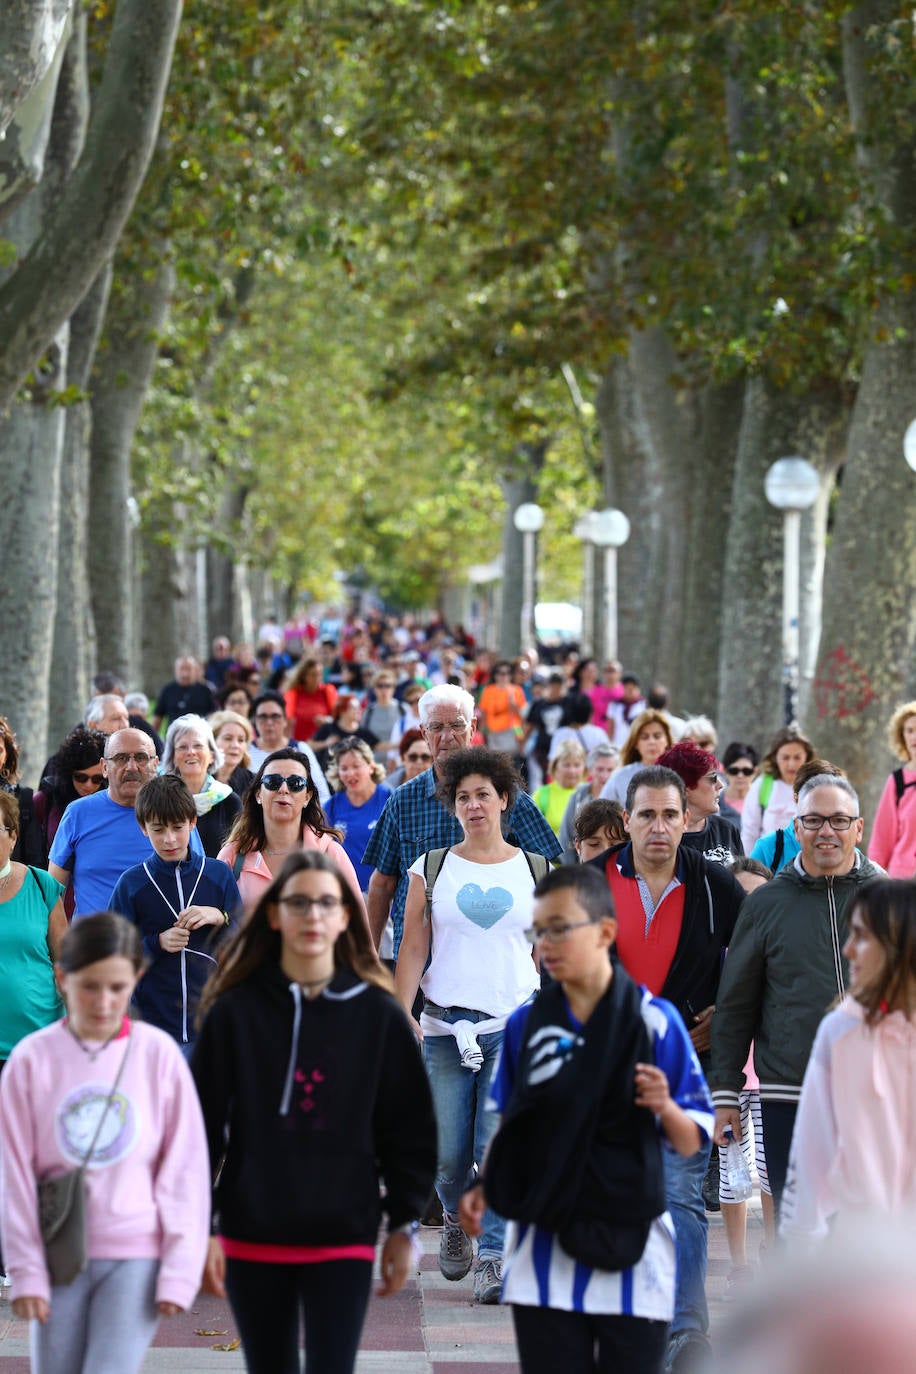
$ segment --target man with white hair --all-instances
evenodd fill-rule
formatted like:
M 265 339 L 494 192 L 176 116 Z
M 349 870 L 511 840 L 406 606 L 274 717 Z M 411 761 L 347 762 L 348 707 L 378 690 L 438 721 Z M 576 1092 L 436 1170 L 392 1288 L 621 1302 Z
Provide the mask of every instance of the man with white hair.
M 450 754 L 469 747 L 476 725 L 476 709 L 472 695 L 461 687 L 444 683 L 425 692 L 419 699 L 420 728 L 430 748 L 433 766 L 397 789 L 388 799 L 362 860 L 374 868 L 369 887 L 367 904 L 371 931 L 378 947 L 390 913 L 394 930 L 394 955 L 396 959 L 403 929 L 404 909 L 409 881 L 408 869 L 419 856 L 433 849 L 451 846 L 461 842 L 462 830 L 456 818 L 436 796 L 444 763 Z M 521 791 L 508 817 L 506 839 L 521 848 L 555 860 L 562 853 L 556 837 L 528 795 Z
M 121 696 L 113 693 L 104 693 L 91 698 L 86 710 L 85 723 L 87 727 L 109 735 L 118 730 L 129 728 L 130 724 L 128 710 Z
M 726 1144 L 724 1132 L 729 1126 L 738 1140 L 741 1136 L 738 1096 L 744 1081 L 743 1070 L 753 1038 L 756 1071 L 760 1081 L 761 1110 L 767 1170 L 775 1201 L 779 1206 L 785 1186 L 791 1140 L 803 1079 L 818 1025 L 836 999 L 847 991 L 848 967 L 842 951 L 848 935 L 848 920 L 861 885 L 881 871 L 856 850 L 864 828 L 857 795 L 847 778 L 820 774 L 806 782 L 799 793 L 795 830 L 801 849 L 792 862 L 744 901 L 729 945 L 712 1020 L 711 1061 L 707 1076 L 716 1108 L 717 1143 Z

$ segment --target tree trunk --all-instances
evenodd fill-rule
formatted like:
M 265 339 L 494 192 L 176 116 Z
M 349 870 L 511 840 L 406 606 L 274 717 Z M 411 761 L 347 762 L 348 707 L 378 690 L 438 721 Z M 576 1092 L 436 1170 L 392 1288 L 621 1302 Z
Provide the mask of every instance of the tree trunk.
M 31 93 L 52 67 L 66 39 L 66 28 L 73 6 L 73 0 L 4 0 L 0 13 L 0 139 Z
M 621 509 L 630 521 L 630 538 L 618 555 L 618 655 L 626 667 L 642 675 L 650 675 L 653 651 L 654 619 L 649 601 L 650 575 L 659 523 L 657 481 L 653 466 L 651 448 L 638 407 L 631 359 L 616 356 L 603 379 L 596 398 L 602 453 L 604 498 L 608 506 Z M 598 627 L 595 643 L 604 643 L 603 628 Z
M 116 671 L 129 680 L 133 677 L 132 596 L 132 515 L 130 469 L 131 448 L 157 356 L 160 332 L 166 319 L 174 282 L 174 267 L 163 258 L 147 275 L 136 270 L 117 295 L 113 291 L 104 341 L 99 350 L 93 384 L 90 501 L 92 528 L 106 534 L 90 543 L 89 568 L 99 667 Z
M 9 406 L 18 388 L 59 329 L 67 321 L 113 251 L 144 176 L 157 134 L 182 0 L 118 0 L 102 81 L 94 97 L 92 122 L 82 158 L 63 191 L 43 217 L 41 230 L 28 252 L 0 291 L 0 413 Z
M 2 137 L 2 157 L 0 161 L 0 220 L 6 219 L 21 201 L 42 181 L 60 70 L 67 47 L 67 27 L 66 22 L 56 49 L 50 53 L 50 61 L 19 107 Z M 84 29 L 85 19 L 78 21 Z
M 208 641 L 217 635 L 225 635 L 235 642 L 243 637 L 242 617 L 240 613 L 236 570 L 243 564 L 238 553 L 226 553 L 212 546 L 207 549 L 207 575 L 208 597 L 206 634 Z M 221 534 L 230 540 L 235 550 L 244 549 L 243 526 L 245 506 L 250 489 L 230 474 L 221 494 L 217 526 Z
M 832 541 L 827 555 L 821 647 L 814 684 L 813 723 L 831 758 L 846 768 L 860 793 L 862 813 L 869 822 L 892 759 L 883 736 L 889 714 L 911 687 L 916 646 L 916 480 L 901 455 L 902 436 L 916 414 L 916 295 L 906 283 L 912 268 L 916 222 L 914 103 L 912 83 L 901 76 L 893 83 L 886 81 L 887 52 L 900 48 L 900 8 L 886 0 L 867 0 L 845 14 L 842 23 L 845 90 L 856 137 L 862 203 L 893 227 L 892 247 L 897 259 L 886 264 L 885 280 L 902 282 L 878 305 L 866 348 Z
M 782 517 L 764 500 L 764 479 L 769 466 L 779 458 L 800 453 L 821 471 L 824 483 L 833 484 L 832 459 L 837 447 L 838 433 L 846 427 L 846 404 L 835 390 L 797 395 L 776 390 L 763 378 L 754 378 L 746 388 L 727 539 L 717 722 L 722 743 L 737 739 L 763 745 L 785 723 L 782 684 Z M 816 518 L 809 511 L 802 520 L 802 546 L 812 540 L 811 529 Z M 805 659 L 808 645 L 801 645 L 801 662 Z
M 138 581 L 138 638 L 140 658 L 140 674 L 145 690 L 153 697 L 173 676 L 174 661 L 180 654 L 196 652 L 198 639 L 195 599 L 195 557 L 174 537 L 180 525 L 180 512 L 176 513 L 170 501 L 162 501 L 146 512 L 140 537 Z M 184 460 L 179 447 L 174 458 L 177 463 Z
M 51 749 L 81 716 L 90 693 L 90 683 L 96 667 L 96 647 L 88 570 L 91 406 L 88 399 L 80 399 L 67 407 L 61 479 L 65 499 L 61 503 L 59 530 L 59 574 L 54 630 L 48 732 Z M 111 279 L 111 265 L 104 269 L 71 319 L 68 383 L 85 393 L 106 309 Z
M 510 658 L 517 656 L 534 646 L 522 643 L 521 619 L 523 604 L 528 592 L 524 585 L 524 535 L 514 526 L 513 517 L 519 505 L 536 501 L 536 481 L 544 460 L 547 444 L 543 443 L 522 445 L 519 452 L 525 467 L 501 478 L 501 485 L 506 503 L 502 540 L 503 564 L 502 606 L 498 644 L 500 654 Z M 533 598 L 531 612 L 533 626 L 534 608 L 538 600 L 537 585 L 537 559 L 535 553 Z

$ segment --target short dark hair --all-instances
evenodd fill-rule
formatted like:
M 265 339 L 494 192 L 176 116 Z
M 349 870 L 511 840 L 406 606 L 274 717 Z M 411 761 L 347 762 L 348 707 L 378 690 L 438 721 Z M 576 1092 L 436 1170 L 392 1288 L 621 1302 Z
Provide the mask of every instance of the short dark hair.
M 626 795 L 626 811 L 632 812 L 637 790 L 641 787 L 656 789 L 672 787 L 676 790 L 681 801 L 682 811 L 686 811 L 686 789 L 682 778 L 671 769 L 657 765 L 639 769 L 629 780 Z
M 664 710 L 669 704 L 670 696 L 668 688 L 662 684 L 653 684 L 647 693 L 646 697 L 647 705 L 652 708 L 660 710 Z
M 755 767 L 759 762 L 759 753 L 753 745 L 738 741 L 734 741 L 728 744 L 721 758 L 722 766 L 727 771 L 738 759 L 747 758 Z
M 265 689 L 256 696 L 252 702 L 251 707 L 251 715 L 255 714 L 260 705 L 267 703 L 275 704 L 281 707 L 286 718 L 287 714 L 287 709 L 284 697 L 280 692 L 272 689 Z
M 456 793 L 463 779 L 472 774 L 478 774 L 488 779 L 498 795 L 507 794 L 507 814 L 513 808 L 519 789 L 519 776 L 514 760 L 508 753 L 480 748 L 467 748 L 448 755 L 437 795 L 450 809 L 454 810 Z
M 140 938 L 136 927 L 120 915 L 109 911 L 88 916 L 72 924 L 63 939 L 58 962 L 65 973 L 75 973 L 92 964 L 114 956 L 124 956 L 138 973 L 144 962 Z
M 623 809 L 617 801 L 601 798 L 597 798 L 584 803 L 576 813 L 574 821 L 575 838 L 581 841 L 590 838 L 603 828 L 616 835 L 620 842 L 625 842 L 626 836 L 623 819 Z
M 137 822 L 142 828 L 152 822 L 179 824 L 184 821 L 196 820 L 197 810 L 193 795 L 187 785 L 178 774 L 170 773 L 156 776 L 144 784 L 138 791 L 134 810 Z
M 580 692 L 568 697 L 566 702 L 564 724 L 575 726 L 588 724 L 592 714 L 593 706 L 591 699 L 585 694 Z
M 533 896 L 537 899 L 566 888 L 573 889 L 578 903 L 586 912 L 593 923 L 616 916 L 612 893 L 606 879 L 598 868 L 586 865 L 567 865 L 551 869 L 535 886 Z
M 734 859 L 727 867 L 729 872 L 734 876 L 744 873 L 759 877 L 768 882 L 774 876 L 773 871 L 761 861 L 748 856 L 743 855 Z

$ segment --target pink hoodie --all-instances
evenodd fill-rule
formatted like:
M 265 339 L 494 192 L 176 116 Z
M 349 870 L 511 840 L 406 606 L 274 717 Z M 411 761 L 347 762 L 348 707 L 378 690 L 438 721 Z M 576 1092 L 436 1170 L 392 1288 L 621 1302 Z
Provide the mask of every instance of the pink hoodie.
M 782 1206 L 781 1232 L 825 1236 L 828 1221 L 835 1213 L 867 1210 L 887 1215 L 916 1210 L 916 1170 L 913 1165 L 916 1142 L 916 1017 L 909 1021 L 900 1011 L 885 1016 L 872 1028 L 865 1025 L 863 1008 L 850 995 L 820 1023 L 804 1081 L 793 1138 L 788 1183 Z
M 903 781 L 907 784 L 898 804 L 893 774 L 888 777 L 875 814 L 868 850 L 868 857 L 885 869 L 891 878 L 910 878 L 916 876 L 916 769 L 906 766 L 903 770 Z
M 162 1030 L 129 1021 L 129 1033 L 110 1042 L 93 1062 L 61 1021 L 24 1038 L 13 1051 L 0 1081 L 0 1227 L 13 1298 L 32 1296 L 50 1299 L 50 1287 L 38 1222 L 35 1182 L 78 1167 L 90 1144 L 102 1105 L 110 1092 L 128 1043 L 131 1049 L 112 1105 L 105 1120 L 86 1175 L 88 1254 L 93 1259 L 160 1258 L 155 1300 L 189 1308 L 198 1292 L 207 1250 L 210 1213 L 210 1168 L 201 1110 L 191 1075 L 176 1044 Z

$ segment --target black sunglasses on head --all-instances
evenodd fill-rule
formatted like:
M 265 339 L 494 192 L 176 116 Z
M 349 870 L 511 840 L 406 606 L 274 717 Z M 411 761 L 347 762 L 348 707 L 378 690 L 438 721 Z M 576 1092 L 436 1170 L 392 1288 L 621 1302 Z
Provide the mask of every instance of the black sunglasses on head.
M 307 779 L 299 775 L 288 776 L 275 773 L 267 773 L 262 776 L 261 783 L 268 791 L 278 792 L 285 782 L 289 791 L 295 794 L 301 792 L 310 786 Z

